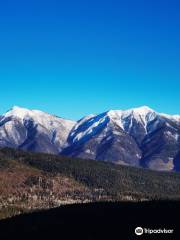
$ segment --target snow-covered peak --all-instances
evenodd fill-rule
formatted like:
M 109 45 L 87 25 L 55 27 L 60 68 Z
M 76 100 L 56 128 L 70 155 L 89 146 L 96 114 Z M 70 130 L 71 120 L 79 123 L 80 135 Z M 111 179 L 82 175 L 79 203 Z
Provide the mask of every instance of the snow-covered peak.
M 156 117 L 156 115 L 155 111 L 145 106 L 143 107 L 130 109 L 128 110 L 112 110 L 102 113 L 98 115 L 90 115 L 85 117 L 78 121 L 74 128 L 72 130 L 70 134 L 70 138 L 73 143 L 81 140 L 82 139 L 89 137 L 87 136 L 92 136 L 96 134 L 100 131 L 106 128 L 107 132 L 111 129 L 113 132 L 115 128 L 115 125 L 118 126 L 126 132 L 129 132 L 134 125 L 135 122 L 140 123 L 145 130 L 146 133 L 147 131 L 147 127 L 148 123 Z
M 127 131 L 127 125 L 128 127 L 128 131 L 129 131 L 132 125 L 133 118 L 136 122 L 142 123 L 140 124 L 143 125 L 145 129 L 146 132 L 148 123 L 155 119 L 157 117 L 157 113 L 152 109 L 146 106 L 143 106 L 138 108 L 133 108 L 126 110 L 111 110 L 107 112 L 107 114 L 111 120 L 112 121 L 116 123 L 118 125 L 124 130 L 126 129 Z
M 31 110 L 15 106 L 4 114 L 0 120 L 1 125 L 0 132 L 0 139 L 3 135 L 7 138 L 13 139 L 13 143 L 16 147 L 22 144 L 26 140 L 28 140 L 28 136 L 29 126 L 33 124 L 36 128 L 36 134 L 40 134 L 42 136 L 46 136 L 48 141 L 50 141 L 50 146 L 52 143 L 59 152 L 66 144 L 68 135 L 76 123 L 76 121 L 67 120 L 38 110 Z
M 129 109 L 127 110 L 111 110 L 107 112 L 107 114 L 111 119 L 111 117 L 113 118 L 117 118 L 124 119 L 130 116 L 134 116 L 134 118 L 136 118 L 140 116 L 142 118 L 144 118 L 148 116 L 149 115 L 157 113 L 152 109 L 146 106 L 144 106 L 142 107 Z
M 144 106 L 140 107 L 132 109 L 132 111 L 141 115 L 146 115 L 150 113 L 155 112 L 155 111 L 147 106 Z
M 64 125 L 65 125 L 70 128 L 74 126 L 76 122 L 74 121 L 68 120 L 54 116 L 39 110 L 31 110 L 24 108 L 16 106 L 15 106 L 3 115 L 4 118 L 10 117 L 19 119 L 22 121 L 29 119 L 33 119 L 35 122 L 44 126 L 47 127 L 50 125 L 54 125 L 59 122 Z
M 134 114 L 143 115 L 141 116 L 148 115 L 150 113 L 154 113 L 156 112 L 152 109 L 146 106 L 144 106 L 137 108 L 133 108 L 126 110 L 111 110 L 107 112 L 110 117 L 113 116 L 111 117 L 115 116 L 119 116 L 119 117 L 121 116 L 126 117 L 134 113 Z
M 5 117 L 17 117 L 23 119 L 27 116 L 33 115 L 33 111 L 25 108 L 17 107 L 19 106 L 15 106 L 13 107 L 8 111 L 4 114 L 2 115 Z
M 45 112 L 38 110 L 31 110 L 26 108 L 18 107 L 20 106 L 15 106 L 13 107 L 2 116 L 7 117 L 15 117 L 21 119 L 32 118 L 36 118 L 38 121 L 38 118 L 47 117 L 51 118 L 52 117 L 56 117 Z

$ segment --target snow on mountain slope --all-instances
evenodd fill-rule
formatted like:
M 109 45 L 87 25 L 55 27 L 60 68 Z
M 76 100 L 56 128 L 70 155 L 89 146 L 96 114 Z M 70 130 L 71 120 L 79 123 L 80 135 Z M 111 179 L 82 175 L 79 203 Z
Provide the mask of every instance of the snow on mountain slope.
M 11 147 L 23 149 L 31 151 L 51 153 L 56 154 L 60 154 L 77 157 L 107 161 L 119 164 L 123 164 L 133 166 L 141 166 L 157 170 L 166 170 L 170 171 L 177 168 L 176 167 L 180 145 L 180 115 L 170 115 L 159 113 L 146 106 L 124 110 L 112 110 L 96 115 L 89 115 L 76 122 L 60 118 L 41 111 L 15 107 L 0 117 L 0 147 Z
M 105 114 L 101 114 L 99 115 L 95 115 L 97 116 L 91 115 L 89 116 L 84 118 L 78 122 L 72 130 L 68 139 L 68 140 L 70 144 L 75 143 L 79 141 L 83 142 L 82 141 L 89 138 L 98 132 L 101 128 L 106 126 L 106 124 L 109 120 Z
M 172 120 L 176 122 L 179 122 L 180 124 L 180 115 L 172 115 L 161 113 L 159 115 L 168 119 Z
M 130 117 L 132 117 L 143 124 L 146 128 L 148 122 L 152 120 L 153 120 L 156 115 L 155 111 L 146 106 L 143 106 L 143 107 L 126 110 L 111 110 L 108 112 L 108 116 L 109 116 L 114 120 L 121 123 L 119 123 L 122 128 L 125 129 L 125 124 L 127 123 L 124 121 Z
M 90 115 L 77 122 L 77 123 L 72 130 L 68 139 L 70 144 L 80 142 L 93 136 L 97 134 L 97 132 L 104 128 L 108 126 L 108 121 L 118 126 L 127 133 L 134 137 L 139 144 L 140 144 L 147 134 L 149 134 L 154 131 L 165 122 L 164 117 L 170 120 L 180 121 L 180 116 L 177 115 L 173 116 L 164 114 L 160 114 L 156 112 L 147 106 L 142 106 L 144 107 L 135 108 L 127 110 L 111 110 L 107 112 L 97 115 Z
M 74 126 L 76 122 L 74 121 L 68 120 L 54 116 L 44 112 L 37 110 L 31 110 L 15 106 L 12 109 L 3 115 L 4 118 L 8 118 L 8 117 L 21 119 L 22 121 L 30 119 L 32 119 L 37 123 L 48 129 L 53 127 L 57 127 L 59 123 L 66 127 L 70 129 Z
M 94 159 L 105 160 L 123 164 L 127 164 L 139 166 L 139 160 L 141 159 L 142 155 L 141 151 L 138 147 L 138 143 L 143 140 L 148 130 L 148 123 L 154 120 L 157 116 L 155 112 L 151 109 L 147 107 L 141 107 L 141 108 L 126 110 L 127 111 L 117 110 L 112 110 L 95 116 L 91 116 L 82 120 L 78 122 L 72 130 L 68 138 L 68 143 L 69 145 L 67 149 L 64 149 L 62 153 L 72 156 L 76 156 L 84 158 L 89 158 Z
M 93 117 L 89 119 L 77 128 L 75 127 L 70 135 L 68 139 L 69 146 L 62 151 L 62 154 L 74 157 L 78 157 L 88 159 L 93 159 L 112 162 L 117 164 L 121 164 L 135 166 L 139 166 L 139 160 L 141 157 L 141 152 L 133 138 L 126 133 L 117 125 L 110 120 L 106 113 Z
M 22 147 L 27 150 L 34 150 L 39 151 L 36 145 L 41 144 L 40 150 L 43 151 L 57 153 L 61 151 L 65 144 L 70 131 L 76 122 L 60 118 L 41 111 L 35 110 L 31 110 L 23 108 L 18 107 L 14 106 L 11 110 L 4 114 L 0 120 L 0 145 L 3 146 Z M 51 145 L 50 149 L 47 147 Z
M 84 118 L 75 125 L 68 138 L 68 147 L 64 149 L 62 153 L 67 155 L 113 162 L 123 164 L 137 166 L 142 165 L 149 168 L 163 170 L 173 170 L 174 166 L 172 160 L 177 153 L 178 148 L 180 148 L 179 140 L 180 138 L 180 131 L 178 117 L 163 115 L 156 112 L 148 107 L 144 106 L 143 107 L 126 110 L 111 110 L 101 114 Z
M 93 115 L 83 119 L 75 125 L 75 126 L 70 134 L 69 142 L 74 143 L 76 142 L 89 137 L 95 135 L 98 130 L 106 126 L 108 122 L 112 122 L 116 125 L 117 125 L 123 130 L 127 133 L 133 133 L 131 132 L 135 124 L 136 124 L 136 128 L 140 128 L 134 130 L 143 132 L 143 137 L 145 136 L 150 129 L 148 128 L 148 124 L 157 118 L 157 113 L 151 109 L 145 106 L 145 107 L 136 108 L 123 111 L 124 110 L 111 110 L 107 112 L 94 116 Z

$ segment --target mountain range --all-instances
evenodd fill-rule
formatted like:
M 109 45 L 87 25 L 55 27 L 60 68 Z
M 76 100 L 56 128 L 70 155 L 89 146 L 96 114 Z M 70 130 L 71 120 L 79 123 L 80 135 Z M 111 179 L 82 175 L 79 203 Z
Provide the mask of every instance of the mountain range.
M 73 121 L 65 119 L 37 110 L 31 110 L 15 106 L 0 117 L 0 148 L 7 147 L 36 152 L 40 152 L 96 160 L 105 161 L 130 166 L 148 168 L 153 170 L 168 171 L 180 171 L 180 115 L 171 115 L 159 113 L 146 106 L 125 110 L 112 110 L 96 115 L 90 115 L 83 118 L 78 121 Z

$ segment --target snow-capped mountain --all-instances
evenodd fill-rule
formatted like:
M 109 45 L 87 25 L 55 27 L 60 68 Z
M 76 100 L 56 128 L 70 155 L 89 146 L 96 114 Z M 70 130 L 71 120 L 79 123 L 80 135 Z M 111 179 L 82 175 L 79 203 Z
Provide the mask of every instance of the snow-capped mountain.
M 3 147 L 5 146 L 39 152 L 46 152 L 56 154 L 60 154 L 83 158 L 101 160 L 121 164 L 133 166 L 140 166 L 152 169 L 161 170 L 180 170 L 179 156 L 180 156 L 180 115 L 170 115 L 158 113 L 148 107 L 144 106 L 145 107 L 135 108 L 127 110 L 112 110 L 96 115 L 90 115 L 83 118 L 77 122 L 64 119 L 36 110 L 31 110 L 15 107 L 0 117 L 0 146 Z
M 67 138 L 72 128 L 76 122 L 74 121 L 67 120 L 54 116 L 48 114 L 41 111 L 35 110 L 29 110 L 24 108 L 16 107 L 16 106 L 0 117 L 0 146 L 3 147 L 5 146 L 40 152 L 53 153 L 57 154 L 65 147 Z
M 142 166 L 159 170 L 173 170 L 175 167 L 173 161 L 180 147 L 180 122 L 178 116 L 171 116 L 163 114 L 160 114 L 145 106 L 144 107 L 136 108 L 123 111 L 121 110 L 111 110 L 99 115 L 86 118 L 78 122 L 72 130 L 68 138 L 68 142 L 69 146 L 61 152 L 67 155 L 113 162 L 118 164 L 122 164 L 134 166 Z

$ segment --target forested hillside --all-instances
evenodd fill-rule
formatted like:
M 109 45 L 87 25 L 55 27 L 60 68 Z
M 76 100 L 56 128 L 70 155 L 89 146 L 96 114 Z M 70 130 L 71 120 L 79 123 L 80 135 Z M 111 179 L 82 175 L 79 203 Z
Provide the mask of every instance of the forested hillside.
M 173 200 L 180 199 L 180 173 L 159 172 L 137 168 L 123 166 L 97 161 L 71 158 L 60 156 L 36 153 L 25 152 L 8 148 L 0 149 L 0 208 L 1 206 L 0 215 L 1 218 L 10 216 L 21 212 L 43 208 L 50 208 L 64 204 L 101 201 L 130 201 L 157 200 Z

